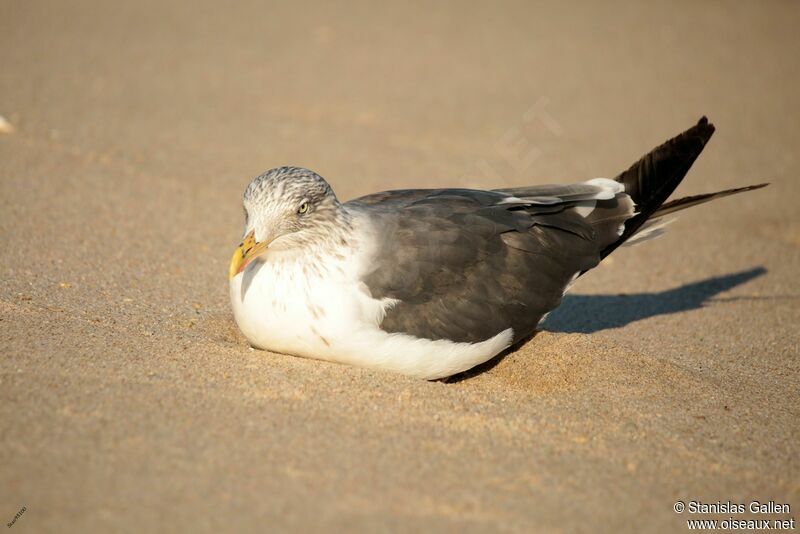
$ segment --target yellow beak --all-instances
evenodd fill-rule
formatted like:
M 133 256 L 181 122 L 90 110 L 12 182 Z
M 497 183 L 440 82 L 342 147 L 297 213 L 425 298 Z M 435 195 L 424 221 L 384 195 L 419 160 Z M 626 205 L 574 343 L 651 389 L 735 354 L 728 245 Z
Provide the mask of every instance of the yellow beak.
M 250 231 L 234 252 L 230 262 L 229 271 L 229 278 L 233 278 L 244 270 L 250 262 L 267 250 L 270 242 L 255 242 L 254 231 Z

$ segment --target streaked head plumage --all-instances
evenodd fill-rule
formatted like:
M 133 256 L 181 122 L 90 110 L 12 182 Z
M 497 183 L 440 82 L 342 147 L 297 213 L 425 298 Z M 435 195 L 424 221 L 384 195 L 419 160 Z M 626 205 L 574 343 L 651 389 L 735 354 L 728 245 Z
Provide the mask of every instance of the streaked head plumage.
M 308 169 L 297 167 L 285 166 L 270 170 L 254 178 L 247 187 L 244 194 L 243 202 L 245 213 L 245 235 L 253 230 L 256 241 L 272 241 L 275 250 L 295 247 L 316 240 L 324 232 L 329 230 L 336 218 L 336 213 L 340 204 L 329 184 L 318 174 Z

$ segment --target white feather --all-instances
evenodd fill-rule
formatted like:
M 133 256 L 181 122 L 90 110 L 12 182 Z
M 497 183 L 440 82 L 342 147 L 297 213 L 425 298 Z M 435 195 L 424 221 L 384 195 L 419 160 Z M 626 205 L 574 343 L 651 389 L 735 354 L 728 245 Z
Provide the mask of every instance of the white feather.
M 361 267 L 367 256 L 364 247 L 353 247 L 345 254 L 326 254 L 310 259 L 307 255 L 266 257 L 255 261 L 230 281 L 230 295 L 235 319 L 240 329 L 253 346 L 282 353 L 392 371 L 425 379 L 437 379 L 465 371 L 488 360 L 511 345 L 514 331 L 509 328 L 482 342 L 466 343 L 418 338 L 410 335 L 384 332 L 379 326 L 387 310 L 399 301 L 391 299 L 374 299 L 360 280 Z M 310 269 L 308 261 L 313 262 L 317 269 Z
M 666 231 L 666 227 L 678 218 L 664 219 L 654 218 L 656 219 L 651 219 L 644 223 L 637 232 L 621 246 L 635 246 L 647 241 L 654 239 L 663 235 Z

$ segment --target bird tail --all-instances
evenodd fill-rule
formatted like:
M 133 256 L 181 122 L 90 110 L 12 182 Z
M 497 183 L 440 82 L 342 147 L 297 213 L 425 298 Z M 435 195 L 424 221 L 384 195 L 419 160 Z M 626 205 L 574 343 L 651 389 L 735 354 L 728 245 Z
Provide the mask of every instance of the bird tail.
M 715 131 L 713 124 L 709 123 L 707 117 L 702 117 L 696 125 L 654 149 L 614 179 L 625 186 L 625 191 L 634 201 L 637 213 L 625 222 L 625 228 L 619 239 L 605 247 L 601 253 L 601 257 L 605 257 L 618 247 L 630 239 L 632 243 L 639 242 L 659 234 L 665 223 L 655 223 L 659 217 L 718 198 L 763 187 L 769 184 L 762 184 L 682 198 L 665 203 L 680 183 Z

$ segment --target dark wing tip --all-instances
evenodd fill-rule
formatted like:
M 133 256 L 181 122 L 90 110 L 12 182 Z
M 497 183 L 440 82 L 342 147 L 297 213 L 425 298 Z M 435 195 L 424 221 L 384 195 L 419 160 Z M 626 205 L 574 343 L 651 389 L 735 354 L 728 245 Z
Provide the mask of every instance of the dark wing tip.
M 727 192 L 734 193 L 744 192 L 761 189 L 771 184 L 767 182 L 763 183 L 746 186 L 741 187 L 732 189 L 725 191 L 721 191 L 724 193 L 729 193 Z
M 709 122 L 707 117 L 704 114 L 700 119 L 694 128 L 689 131 L 693 130 L 703 139 L 703 145 L 705 145 L 714 133 L 716 128 L 713 124 Z
M 639 214 L 625 222 L 625 232 L 618 241 L 605 248 L 602 253 L 603 258 L 636 232 L 639 227 L 661 206 L 678 186 L 715 131 L 714 125 L 709 122 L 707 116 L 702 116 L 696 124 L 652 150 L 614 179 L 625 186 L 625 190 L 639 209 Z

